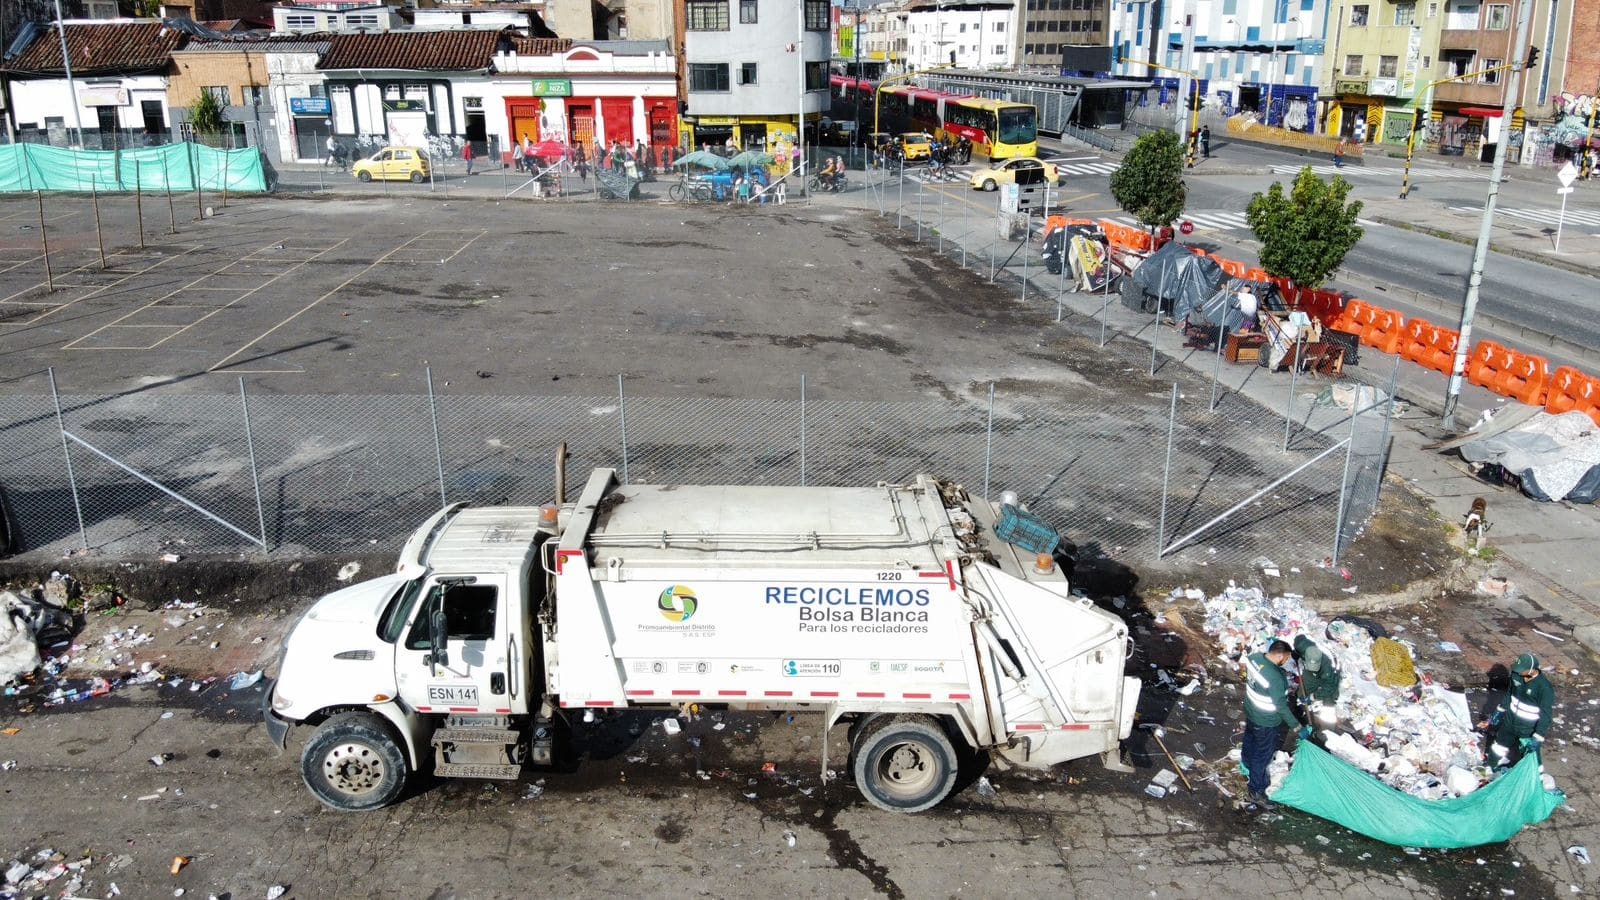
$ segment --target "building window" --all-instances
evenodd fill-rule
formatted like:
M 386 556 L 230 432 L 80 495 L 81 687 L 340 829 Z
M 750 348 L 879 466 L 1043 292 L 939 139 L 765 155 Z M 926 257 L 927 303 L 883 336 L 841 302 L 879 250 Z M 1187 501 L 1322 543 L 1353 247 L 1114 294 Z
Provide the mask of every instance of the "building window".
M 1506 30 L 1509 26 L 1509 12 L 1510 8 L 1508 4 L 1488 4 L 1485 29 L 1492 30 Z
M 829 86 L 829 77 L 828 64 L 825 60 L 815 62 L 806 62 L 805 67 L 805 91 L 818 91 L 827 90 Z
M 1351 8 L 1350 20 L 1349 24 L 1354 27 L 1365 27 L 1368 22 L 1369 6 L 1365 4 L 1360 5 L 1353 5 Z
M 1005 45 L 994 45 L 992 52 L 993 54 L 1003 56 L 1005 52 Z
M 1396 26 L 1410 26 L 1414 24 L 1416 4 L 1413 2 L 1409 3 L 1400 3 L 1396 5 L 1393 24 Z
M 349 14 L 345 17 L 347 26 L 354 27 L 376 27 L 379 23 L 379 17 L 375 14 Z
M 709 64 L 689 63 L 690 90 L 694 92 L 726 92 L 730 91 L 729 78 L 729 67 L 727 63 Z
M 738 80 L 738 84 L 743 85 L 754 85 L 758 83 L 757 78 L 757 63 L 751 62 L 741 63 Z
M 313 29 L 316 27 L 316 17 L 313 15 L 287 15 L 285 18 L 286 27 L 292 29 L 298 28 Z
M 825 32 L 830 31 L 830 10 L 831 6 L 829 0 L 805 0 L 805 30 Z
M 1005 22 L 996 22 L 993 26 L 993 31 L 997 33 L 1003 33 L 1005 30 Z
M 266 86 L 247 85 L 243 87 L 243 96 L 245 104 L 257 106 L 270 105 L 270 102 Z
M 1361 54 L 1349 54 L 1346 58 L 1344 68 L 1344 75 L 1351 77 L 1358 77 L 1362 75 L 1363 57 Z
M 1398 65 L 1398 56 L 1390 55 L 1384 55 L 1380 57 L 1378 76 L 1381 78 L 1391 78 L 1396 77 Z
M 740 4 L 740 24 L 758 24 L 758 0 L 739 0 Z
M 728 0 L 688 0 L 686 7 L 687 18 L 686 29 L 690 31 L 724 31 L 730 29 Z M 726 75 L 726 66 L 724 69 L 723 90 L 727 90 Z
M 1498 84 L 1499 82 L 1501 73 L 1498 71 L 1485 71 L 1481 78 L 1482 84 Z M 1483 64 L 1485 69 L 1492 70 L 1502 65 L 1503 61 L 1499 59 L 1484 59 Z
M 201 90 L 213 97 L 220 105 L 225 107 L 231 105 L 229 88 L 225 86 L 205 86 Z
M 1429 2 L 1427 9 L 1427 18 L 1433 18 L 1437 16 L 1439 8 L 1439 4 L 1436 2 Z

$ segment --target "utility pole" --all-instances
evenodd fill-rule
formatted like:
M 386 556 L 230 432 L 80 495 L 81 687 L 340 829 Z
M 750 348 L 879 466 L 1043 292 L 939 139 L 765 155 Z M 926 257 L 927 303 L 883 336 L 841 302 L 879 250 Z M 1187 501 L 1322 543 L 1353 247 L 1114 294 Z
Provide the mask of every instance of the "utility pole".
M 73 77 L 65 29 L 61 0 L 55 0 L 55 7 L 57 14 L 57 25 L 64 69 L 69 95 L 69 104 L 72 112 L 76 135 L 75 147 L 83 148 L 83 132 L 78 98 Z
M 1522 76 L 1525 66 L 1510 69 L 1501 114 L 1501 136 L 1497 145 L 1483 213 L 1464 299 L 1458 339 L 1445 399 L 1442 426 L 1448 430 L 1455 429 L 1455 414 L 1470 347 L 1471 331 L 1491 237 L 1494 214 L 1510 141 L 1510 126 L 1512 115 L 1520 100 Z M 1528 63 L 1533 62 L 1528 36 L 1532 0 L 1519 0 L 1516 36 L 1511 49 L 1512 54 L 1520 49 L 1529 54 Z
M 861 0 L 856 0 L 852 32 L 852 41 L 854 52 L 854 67 L 851 74 L 855 81 L 854 95 L 857 100 L 854 104 L 855 118 L 855 130 L 853 137 L 857 142 L 861 142 L 862 111 L 859 90 L 861 77 L 860 62 L 861 55 L 862 23 Z
M 1190 93 L 1199 91 L 1198 77 L 1194 74 L 1195 24 L 1197 13 L 1197 0 L 1185 0 L 1182 22 L 1183 30 L 1183 41 L 1180 62 L 1176 68 L 1184 72 L 1179 81 L 1179 96 L 1175 104 L 1176 112 L 1174 129 L 1183 145 L 1187 148 L 1189 141 L 1188 129 L 1186 127 L 1186 107 L 1191 105 Z

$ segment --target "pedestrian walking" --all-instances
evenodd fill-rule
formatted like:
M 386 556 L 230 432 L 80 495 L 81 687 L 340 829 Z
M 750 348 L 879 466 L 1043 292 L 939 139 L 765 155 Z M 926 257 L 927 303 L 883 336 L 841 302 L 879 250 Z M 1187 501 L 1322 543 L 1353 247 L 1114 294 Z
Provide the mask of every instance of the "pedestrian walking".
M 325 163 L 327 165 L 334 165 L 339 155 L 339 145 L 331 133 L 327 139 L 325 144 L 327 157 Z
M 525 152 L 524 145 L 520 142 L 516 142 L 513 147 L 512 156 L 513 167 L 520 172 L 524 170 L 525 166 Z
M 650 157 L 644 142 L 641 140 L 636 142 L 633 153 L 637 166 L 642 177 L 647 177 L 651 174 Z
M 470 177 L 473 173 L 474 154 L 472 146 L 472 142 L 469 140 L 464 143 L 462 153 L 462 157 L 466 164 L 466 175 Z
M 1244 707 L 1246 719 L 1241 756 L 1241 760 L 1247 771 L 1249 800 L 1256 810 L 1271 807 L 1266 791 L 1270 784 L 1269 766 L 1287 731 L 1300 725 L 1288 706 L 1288 683 L 1282 668 L 1293 655 L 1290 645 L 1281 640 L 1274 640 L 1265 652 L 1249 655 L 1245 660 L 1247 685 Z
M 1211 137 L 1209 126 L 1203 126 L 1200 130 L 1200 135 L 1199 133 L 1202 154 L 1204 158 L 1210 159 L 1211 155 L 1210 147 Z
M 577 144 L 575 152 L 575 165 L 580 178 L 580 182 L 586 186 L 589 166 L 587 155 L 583 145 L 581 142 Z
M 1343 168 L 1344 160 L 1346 149 L 1346 141 L 1341 137 L 1335 147 L 1333 158 L 1334 164 L 1336 168 Z
M 1540 669 L 1538 658 L 1533 653 L 1522 653 L 1514 660 L 1507 693 L 1500 707 L 1491 719 L 1479 723 L 1479 730 L 1498 725 L 1491 748 L 1496 767 L 1508 767 L 1517 759 L 1542 747 L 1552 721 L 1554 698 L 1553 688 Z
M 800 171 L 802 162 L 802 149 L 797 141 L 791 148 L 790 155 L 791 171 L 797 173 Z

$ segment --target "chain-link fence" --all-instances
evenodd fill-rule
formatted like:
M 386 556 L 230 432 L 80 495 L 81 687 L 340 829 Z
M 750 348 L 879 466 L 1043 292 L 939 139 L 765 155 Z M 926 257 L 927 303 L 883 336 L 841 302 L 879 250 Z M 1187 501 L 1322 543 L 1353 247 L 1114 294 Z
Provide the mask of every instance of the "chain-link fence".
M 1159 452 L 1154 458 L 1136 451 L 1128 459 L 1148 465 L 1154 483 L 1123 473 L 1116 481 L 1134 489 L 1120 515 L 1151 515 L 1146 536 L 1111 529 L 1126 540 L 1148 540 L 1152 556 L 1186 559 L 1239 557 L 1248 548 L 1304 553 L 1301 558 L 1337 559 L 1373 516 L 1379 499 L 1390 440 L 1388 426 L 1398 369 L 1388 375 L 1386 389 L 1355 390 L 1356 378 L 1332 379 L 1287 363 L 1278 369 L 1224 364 L 1220 340 L 1198 340 L 1163 310 L 1133 311 L 1114 287 L 1104 292 L 1079 292 L 1063 261 L 1054 274 L 1046 269 L 1040 252 L 1043 223 L 1060 194 L 1046 191 L 1033 209 L 1009 214 L 996 194 L 976 202 L 947 196 L 952 191 L 925 171 L 869 171 L 865 186 L 866 202 L 929 255 L 948 261 L 1014 293 L 1018 303 L 1049 309 L 1064 330 L 1094 342 L 1078 368 L 1146 375 L 1178 390 L 1178 401 L 1169 408 L 1120 405 L 1116 415 L 1124 420 L 1121 439 L 1154 444 Z M 1159 501 L 1154 510 L 1140 504 L 1146 490 Z M 1297 345 L 1286 358 L 1306 359 L 1304 347 Z M 1173 451 L 1170 465 L 1165 454 L 1169 432 Z M 1354 415 L 1354 441 L 1347 439 Z M 1114 498 L 1099 498 L 1114 509 Z

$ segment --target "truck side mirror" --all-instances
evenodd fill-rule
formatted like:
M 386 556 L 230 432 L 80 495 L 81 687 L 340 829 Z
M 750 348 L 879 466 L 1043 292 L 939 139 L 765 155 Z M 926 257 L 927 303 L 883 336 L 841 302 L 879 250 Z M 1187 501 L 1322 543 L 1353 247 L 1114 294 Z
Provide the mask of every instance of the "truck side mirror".
M 430 664 L 434 666 L 448 666 L 449 662 L 447 647 L 447 624 L 442 595 L 429 610 L 428 626 L 430 649 Z

